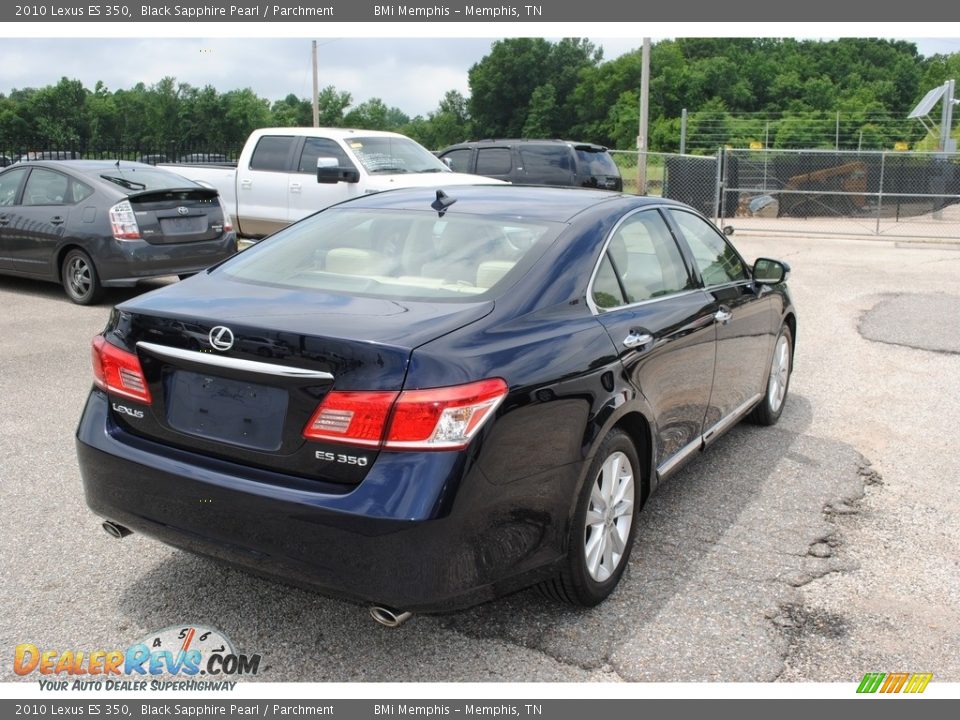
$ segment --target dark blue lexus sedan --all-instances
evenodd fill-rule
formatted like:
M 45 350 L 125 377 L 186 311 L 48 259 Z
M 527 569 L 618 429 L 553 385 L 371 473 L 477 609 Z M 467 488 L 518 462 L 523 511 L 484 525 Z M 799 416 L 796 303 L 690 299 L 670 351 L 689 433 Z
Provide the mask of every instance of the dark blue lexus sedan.
M 115 537 L 135 531 L 266 574 L 374 605 L 375 618 L 396 625 L 411 612 L 461 608 L 534 583 L 556 598 L 581 605 L 598 604 L 616 587 L 630 555 L 637 513 L 659 483 L 744 416 L 769 426 L 785 407 L 797 321 L 784 283 L 788 267 L 777 260 L 759 259 L 751 268 L 712 223 L 680 203 L 592 190 L 509 186 L 459 187 L 448 190 L 398 190 L 359 198 L 313 215 L 213 269 L 119 305 L 93 344 L 94 385 L 78 428 L 77 446 L 87 501 Z

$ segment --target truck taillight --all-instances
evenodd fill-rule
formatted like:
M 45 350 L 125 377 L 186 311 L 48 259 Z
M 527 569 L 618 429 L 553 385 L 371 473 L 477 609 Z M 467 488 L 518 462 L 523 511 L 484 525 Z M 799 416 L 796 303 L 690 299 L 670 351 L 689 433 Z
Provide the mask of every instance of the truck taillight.
M 302 435 L 308 439 L 397 450 L 457 450 L 465 448 L 491 416 L 507 394 L 507 385 L 502 379 L 493 378 L 458 386 L 393 392 L 329 392 L 308 423 Z
M 111 344 L 103 336 L 99 335 L 92 340 L 92 356 L 95 385 L 107 392 L 123 396 L 144 404 L 151 404 L 152 399 L 137 355 L 121 349 Z
M 132 206 L 128 200 L 124 200 L 111 207 L 108 213 L 113 237 L 118 240 L 133 240 L 141 238 L 140 230 Z

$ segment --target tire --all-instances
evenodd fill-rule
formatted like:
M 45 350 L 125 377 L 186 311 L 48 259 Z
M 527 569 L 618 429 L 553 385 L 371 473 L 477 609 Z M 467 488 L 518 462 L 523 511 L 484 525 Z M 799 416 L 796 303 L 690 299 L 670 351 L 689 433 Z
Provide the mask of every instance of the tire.
M 610 595 L 617 585 L 628 563 L 636 527 L 636 518 L 641 498 L 642 478 L 637 452 L 630 436 L 616 428 L 603 441 L 590 467 L 585 483 L 579 494 L 568 540 L 568 554 L 565 567 L 557 577 L 540 585 L 540 592 L 553 599 L 584 607 L 594 606 Z M 615 501 L 613 513 L 607 513 L 604 506 L 609 507 L 611 498 Z
M 769 371 L 766 389 L 763 400 L 750 412 L 749 419 L 754 423 L 765 426 L 771 426 L 777 423 L 781 415 L 786 402 L 792 370 L 793 349 L 792 344 L 792 334 L 788 326 L 784 325 L 781 329 L 776 341 Z
M 95 266 L 87 253 L 79 249 L 73 248 L 64 256 L 61 266 L 61 281 L 67 295 L 72 302 L 81 305 L 89 305 L 97 303 L 102 297 L 104 293 L 104 289 L 99 279 Z

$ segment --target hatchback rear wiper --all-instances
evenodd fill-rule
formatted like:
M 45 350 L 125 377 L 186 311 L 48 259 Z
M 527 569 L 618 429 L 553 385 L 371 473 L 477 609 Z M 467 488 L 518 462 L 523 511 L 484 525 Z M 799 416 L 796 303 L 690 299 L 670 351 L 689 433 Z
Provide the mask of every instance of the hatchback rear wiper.
M 101 178 L 114 183 L 130 190 L 144 190 L 148 187 L 146 184 L 126 179 L 127 178 L 105 175 L 101 175 Z

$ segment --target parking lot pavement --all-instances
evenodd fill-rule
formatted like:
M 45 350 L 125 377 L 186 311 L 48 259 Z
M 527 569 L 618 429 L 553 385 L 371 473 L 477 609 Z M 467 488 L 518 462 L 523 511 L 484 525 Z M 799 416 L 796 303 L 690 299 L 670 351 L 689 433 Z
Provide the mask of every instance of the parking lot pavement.
M 959 502 L 955 488 L 960 462 L 952 447 L 960 416 L 960 354 L 884 342 L 884 323 L 918 324 L 885 304 L 902 296 L 939 294 L 936 300 L 907 300 L 929 309 L 957 295 L 960 250 L 901 247 L 881 241 L 735 237 L 746 257 L 781 257 L 794 265 L 791 286 L 800 315 L 796 369 L 785 414 L 774 429 L 741 424 L 659 490 L 640 516 L 636 548 L 622 586 L 606 603 L 587 611 L 558 606 L 529 590 L 458 614 L 416 617 L 396 631 L 376 626 L 361 608 L 251 576 L 134 535 L 120 542 L 108 538 L 83 502 L 72 437 L 90 382 L 89 338 L 104 325 L 110 306 L 83 308 L 68 303 L 58 287 L 0 278 L 0 500 L 5 511 L 0 515 L 0 649 L 27 642 L 50 648 L 114 648 L 172 624 L 199 623 L 222 629 L 242 652 L 263 654 L 260 681 L 433 680 L 487 681 L 804 680 L 853 682 L 869 671 L 933 671 L 937 680 L 960 680 Z M 16 679 L 10 664 L 2 663 L 0 680 Z

